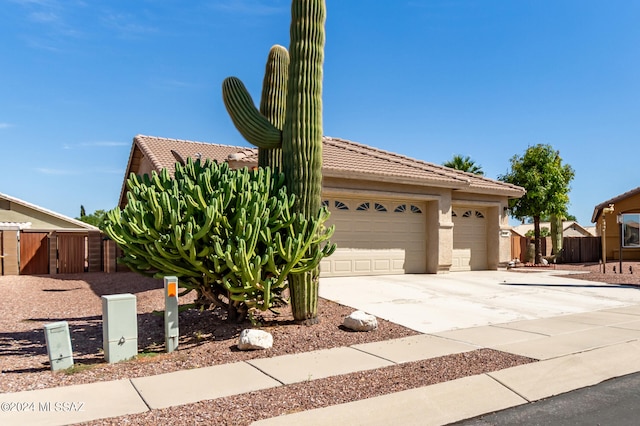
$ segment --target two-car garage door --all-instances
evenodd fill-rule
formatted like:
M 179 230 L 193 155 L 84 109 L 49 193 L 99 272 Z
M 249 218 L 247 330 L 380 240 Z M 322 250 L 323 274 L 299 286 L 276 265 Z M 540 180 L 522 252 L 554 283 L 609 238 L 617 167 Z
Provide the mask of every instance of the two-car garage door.
M 332 240 L 338 247 L 334 254 L 321 262 L 321 276 L 347 276 L 422 273 L 426 273 L 426 223 L 425 204 L 414 201 L 393 201 L 372 199 L 336 198 L 323 201 L 332 213 L 328 223 L 337 226 Z

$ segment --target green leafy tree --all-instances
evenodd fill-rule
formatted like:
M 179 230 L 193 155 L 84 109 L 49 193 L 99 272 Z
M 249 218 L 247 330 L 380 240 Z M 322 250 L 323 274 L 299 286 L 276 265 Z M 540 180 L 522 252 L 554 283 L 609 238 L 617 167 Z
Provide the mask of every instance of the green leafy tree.
M 483 171 L 481 166 L 477 164 L 468 156 L 464 156 L 456 154 L 452 158 L 452 159 L 442 164 L 446 167 L 452 168 L 458 170 L 475 174 L 480 175 L 484 175 L 484 171 Z
M 563 221 L 576 221 L 577 223 L 577 218 L 575 215 L 569 214 L 565 214 L 567 215 L 560 215 L 559 218 Z M 540 221 L 543 222 L 552 222 L 553 215 L 545 215 L 540 217 Z M 525 222 L 533 225 L 534 221 L 533 217 L 527 217 Z
M 535 264 L 543 263 L 540 242 L 540 219 L 546 215 L 566 215 L 569 199 L 570 183 L 574 176 L 574 171 L 570 165 L 563 164 L 559 152 L 555 150 L 548 144 L 539 144 L 527 148 L 523 156 L 515 155 L 510 159 L 511 169 L 504 175 L 498 176 L 501 181 L 523 187 L 526 191 L 525 195 L 518 199 L 509 200 L 510 214 L 517 219 L 522 220 L 532 216 L 534 222 L 535 248 Z
M 287 288 L 289 276 L 315 269 L 323 257 L 330 255 L 336 247 L 327 243 L 334 228 L 325 229 L 324 224 L 329 215 L 328 210 L 319 210 L 319 214 L 310 219 L 293 211 L 294 197 L 287 194 L 282 173 L 272 176 L 270 168 L 231 170 L 226 162 L 219 165 L 207 160 L 204 164 L 189 158 L 184 165 L 176 163 L 175 178 L 171 178 L 167 170 L 139 177 L 132 174 L 128 181 L 127 206 L 121 210 L 117 208 L 108 212 L 103 231 L 123 249 L 124 257 L 121 261 L 136 272 L 157 277 L 177 275 L 185 292 L 196 291 L 198 304 L 204 307 L 218 305 L 228 310 L 230 320 L 245 318 L 251 309 L 274 310 L 286 303 L 283 292 Z M 318 250 L 311 252 L 310 246 L 319 246 Z
M 548 227 L 541 227 L 540 230 L 540 237 L 547 237 L 551 235 L 550 230 Z M 535 233 L 534 230 L 530 230 L 525 233 L 525 236 L 529 238 L 533 238 L 535 237 Z
M 97 210 L 93 213 L 87 216 L 83 206 L 81 206 L 81 216 L 76 218 L 76 219 L 86 223 L 100 228 L 105 218 L 106 212 L 105 210 Z

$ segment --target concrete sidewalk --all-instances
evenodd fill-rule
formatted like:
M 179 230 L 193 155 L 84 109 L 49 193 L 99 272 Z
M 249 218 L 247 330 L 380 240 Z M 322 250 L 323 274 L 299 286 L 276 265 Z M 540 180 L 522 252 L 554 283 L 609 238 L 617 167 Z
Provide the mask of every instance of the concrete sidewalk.
M 446 278 L 431 275 L 429 285 L 418 285 L 419 277 L 394 277 L 402 285 L 393 287 L 393 278 L 377 287 L 370 281 L 367 291 L 359 294 L 361 302 L 367 304 L 383 318 L 396 316 L 399 323 L 416 329 L 427 325 L 429 329 L 425 334 L 393 340 L 248 361 L 131 379 L 13 393 L 0 394 L 0 425 L 62 425 L 137 413 L 333 376 L 485 348 L 499 350 L 542 360 L 534 363 L 374 398 L 258 421 L 258 425 L 324 424 L 383 425 L 395 423 L 429 425 L 446 424 L 592 385 L 608 379 L 640 371 L 640 292 L 636 289 L 605 285 L 542 275 L 504 273 L 505 279 L 498 273 L 476 274 L 477 284 L 464 274 Z M 424 307 L 416 318 L 399 315 L 401 305 L 437 302 L 440 310 L 434 312 Z M 342 298 L 356 293 L 360 280 L 333 282 L 340 285 Z M 538 307 L 545 297 L 549 299 L 545 309 Z M 447 314 L 437 325 L 433 317 Z M 464 307 L 472 307 L 471 314 L 464 313 Z M 388 305 L 382 299 L 396 297 Z M 399 291 L 406 298 L 398 303 Z M 329 282 L 324 291 L 332 290 Z
M 446 331 L 386 341 L 202 368 L 139 378 L 6 394 L 0 394 L 0 425 L 63 425 L 175 406 L 294 383 L 484 348 L 490 348 L 535 358 L 541 361 L 508 369 L 359 401 L 258 421 L 256 425 L 337 425 L 386 425 L 394 423 L 428 425 L 445 424 L 525 403 L 601 382 L 608 379 L 640 371 L 640 304 L 590 312 Z

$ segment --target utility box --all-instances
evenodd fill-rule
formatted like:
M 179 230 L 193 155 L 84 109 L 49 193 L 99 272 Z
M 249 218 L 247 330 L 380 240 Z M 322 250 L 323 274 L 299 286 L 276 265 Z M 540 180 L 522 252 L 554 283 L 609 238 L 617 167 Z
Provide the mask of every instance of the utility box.
M 138 335 L 136 301 L 136 297 L 132 294 L 102 295 L 103 325 L 103 345 L 105 360 L 109 363 L 113 363 L 134 358 L 138 352 Z
M 174 276 L 168 276 L 164 278 L 165 300 L 165 311 L 164 315 L 165 323 L 165 348 L 168 353 L 173 352 L 178 346 L 179 333 L 178 316 L 179 312 L 178 305 L 178 278 Z
M 73 366 L 74 365 L 72 352 L 72 348 L 68 323 L 67 321 L 61 321 L 44 325 L 45 337 L 49 359 L 52 371 L 63 370 Z

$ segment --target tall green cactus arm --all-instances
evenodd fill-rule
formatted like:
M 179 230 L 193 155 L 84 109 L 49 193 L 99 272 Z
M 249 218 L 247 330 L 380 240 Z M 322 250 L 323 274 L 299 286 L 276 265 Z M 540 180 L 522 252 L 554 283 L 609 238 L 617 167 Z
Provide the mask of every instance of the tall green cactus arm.
M 263 82 L 260 109 L 260 113 L 276 127 L 281 130 L 284 125 L 286 110 L 286 102 L 288 78 L 289 56 L 287 49 L 279 45 L 274 45 L 270 50 L 267 61 Z M 281 168 L 282 164 L 282 152 L 280 148 L 266 149 L 260 148 L 258 154 L 258 165 L 261 167 Z
M 223 81 L 222 91 L 224 104 L 235 126 L 247 141 L 260 148 L 270 149 L 280 147 L 282 142 L 282 132 L 258 111 L 244 85 L 238 78 L 233 77 L 229 77 Z
M 322 86 L 325 34 L 324 24 L 326 17 L 324 0 L 293 0 L 291 9 L 292 17 L 290 31 L 291 40 L 289 49 L 290 59 L 286 122 L 283 131 L 283 169 L 286 179 L 286 186 L 291 193 L 296 195 L 296 210 L 308 217 L 314 216 L 321 207 L 322 163 Z

